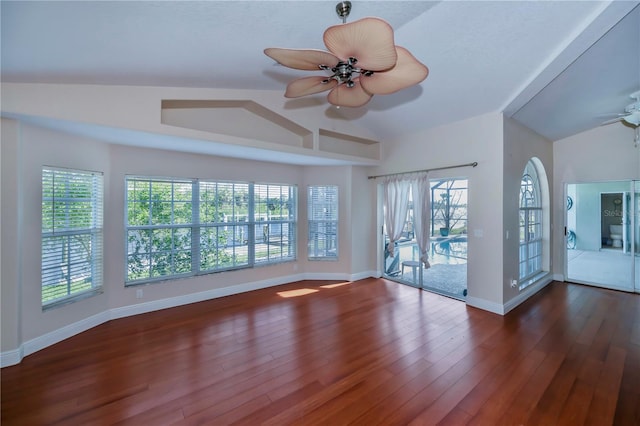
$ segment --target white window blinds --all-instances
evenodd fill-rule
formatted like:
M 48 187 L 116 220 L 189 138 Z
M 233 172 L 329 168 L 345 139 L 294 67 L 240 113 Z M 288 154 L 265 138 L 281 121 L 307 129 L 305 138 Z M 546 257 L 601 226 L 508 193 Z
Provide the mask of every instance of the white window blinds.
M 308 186 L 308 255 L 309 259 L 337 259 L 338 253 L 338 186 Z
M 42 168 L 42 237 L 41 258 L 42 304 L 47 307 L 101 291 L 102 285 L 103 209 L 103 178 L 102 173 L 49 168 Z

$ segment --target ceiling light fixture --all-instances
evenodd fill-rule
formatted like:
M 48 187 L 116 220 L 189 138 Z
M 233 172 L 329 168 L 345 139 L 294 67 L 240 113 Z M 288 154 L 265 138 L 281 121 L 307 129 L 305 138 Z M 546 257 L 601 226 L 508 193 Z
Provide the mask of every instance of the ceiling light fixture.
M 336 4 L 336 12 L 344 23 L 330 27 L 324 32 L 323 39 L 328 51 L 313 49 L 300 49 L 266 48 L 264 53 L 282 65 L 290 68 L 309 71 L 322 70 L 330 72 L 330 76 L 313 76 L 296 79 L 289 83 L 285 92 L 285 98 L 295 98 L 331 90 L 326 99 L 335 106 L 358 107 L 367 104 L 375 94 L 390 94 L 422 82 L 428 75 L 429 69 L 420 62 L 406 49 L 394 44 L 394 35 L 392 27 L 382 19 L 374 17 L 364 18 L 347 24 L 346 19 L 351 10 L 351 2 L 345 1 Z
M 635 126 L 639 126 L 640 124 L 640 104 L 636 107 L 637 109 L 630 111 L 627 111 L 630 113 L 621 118 L 628 123 L 633 125 Z

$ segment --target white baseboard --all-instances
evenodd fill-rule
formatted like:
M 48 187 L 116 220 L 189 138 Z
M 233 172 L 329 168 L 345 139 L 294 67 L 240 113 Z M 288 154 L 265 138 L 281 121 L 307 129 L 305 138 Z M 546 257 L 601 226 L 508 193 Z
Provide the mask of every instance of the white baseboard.
M 553 280 L 563 282 L 565 281 L 565 278 L 563 274 L 554 274 L 552 277 Z
M 303 274 L 297 274 L 284 277 L 281 277 L 215 289 L 208 290 L 203 292 L 194 293 L 132 305 L 116 308 L 110 310 L 110 319 L 116 319 L 160 310 L 227 296 L 289 283 L 307 279 Z
M 547 275 L 536 283 L 529 286 L 519 294 L 504 304 L 501 304 L 470 296 L 466 298 L 467 305 L 471 306 L 501 315 L 505 315 L 519 305 L 538 292 L 553 280 L 551 276 Z
M 381 274 L 377 271 L 363 271 L 363 272 L 352 274 L 350 276 L 349 281 L 356 281 L 372 277 L 375 278 L 380 278 Z
M 349 274 L 343 273 L 305 273 L 303 279 L 308 280 L 335 280 L 352 281 Z
M 534 284 L 527 287 L 520 293 L 515 297 L 510 300 L 504 304 L 504 314 L 509 312 L 535 294 L 541 290 L 546 286 L 554 280 L 549 274 L 547 276 L 538 281 Z
M 504 315 L 504 306 L 498 303 L 492 302 L 485 299 L 477 298 L 478 297 L 466 296 L 466 304 L 473 307 L 477 308 L 494 313 L 500 315 Z
M 25 342 L 18 348 L 0 353 L 0 367 L 4 367 L 19 364 L 24 357 L 110 320 L 156 311 L 231 295 L 281 285 L 303 280 L 338 280 L 353 281 L 373 276 L 376 273 L 368 272 L 353 274 L 337 274 L 329 273 L 299 274 L 280 277 L 195 293 L 111 309 L 73 323 Z
M 111 318 L 108 310 L 65 326 L 53 331 L 24 342 L 18 349 L 0 353 L 0 367 L 4 367 L 20 363 L 24 357 L 54 344 L 106 322 Z
M 22 345 L 17 349 L 7 351 L 0 353 L 0 368 L 2 368 L 14 365 L 19 364 L 24 356 L 23 351 Z

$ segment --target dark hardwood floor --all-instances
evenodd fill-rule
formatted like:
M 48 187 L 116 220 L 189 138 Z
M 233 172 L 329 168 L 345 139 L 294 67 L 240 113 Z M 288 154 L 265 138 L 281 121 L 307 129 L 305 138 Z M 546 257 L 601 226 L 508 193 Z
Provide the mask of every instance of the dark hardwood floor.
M 26 357 L 20 365 L 1 369 L 1 425 L 188 425 L 199 424 L 286 425 L 402 425 L 406 424 L 475 425 L 640 425 L 640 296 L 630 294 L 556 282 L 504 317 L 468 307 L 464 303 L 380 279 L 369 279 L 351 283 L 306 281 L 112 321 Z

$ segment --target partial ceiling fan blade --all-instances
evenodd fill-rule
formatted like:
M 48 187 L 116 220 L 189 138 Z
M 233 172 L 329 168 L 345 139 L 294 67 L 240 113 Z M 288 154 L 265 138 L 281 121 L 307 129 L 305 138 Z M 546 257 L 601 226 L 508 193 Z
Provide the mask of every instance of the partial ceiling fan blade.
M 313 76 L 296 79 L 289 83 L 284 96 L 288 98 L 295 98 L 322 92 L 329 90 L 337 86 L 338 82 L 334 79 L 330 79 L 327 83 L 322 83 L 328 79 L 324 76 Z
M 370 101 L 373 95 L 366 92 L 359 83 L 359 79 L 356 78 L 354 87 L 347 87 L 344 83 L 336 87 L 328 94 L 327 98 L 330 103 L 337 106 L 352 107 L 359 107 L 364 105 Z
M 621 121 L 627 116 L 625 115 L 620 117 L 608 120 L 601 123 L 601 125 L 605 125 L 610 124 Z
M 427 77 L 429 72 L 428 68 L 417 60 L 408 50 L 400 46 L 396 46 L 398 57 L 396 66 L 387 71 L 374 73 L 372 76 L 365 76 L 360 78 L 363 88 L 368 92 L 374 94 L 390 94 L 419 83 Z
M 321 69 L 318 65 L 326 65 L 333 68 L 339 61 L 337 57 L 330 53 L 322 50 L 312 49 L 295 49 L 273 48 L 268 48 L 264 50 L 265 54 L 282 65 L 290 68 L 302 70 L 317 70 Z
M 329 51 L 344 61 L 352 57 L 357 59 L 356 66 L 371 71 L 378 71 L 390 69 L 395 65 L 397 58 L 396 49 L 394 43 L 394 36 L 392 27 L 385 21 L 379 18 L 370 17 L 361 19 L 350 23 L 337 25 L 328 28 L 324 33 L 323 40 Z

